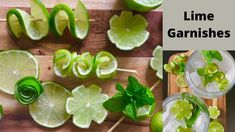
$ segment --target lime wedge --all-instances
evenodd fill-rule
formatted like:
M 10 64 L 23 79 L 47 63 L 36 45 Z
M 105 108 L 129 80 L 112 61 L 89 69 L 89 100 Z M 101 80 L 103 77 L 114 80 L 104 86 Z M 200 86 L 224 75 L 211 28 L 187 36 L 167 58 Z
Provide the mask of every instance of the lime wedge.
M 191 128 L 187 128 L 180 126 L 177 128 L 177 132 L 193 132 L 193 129 Z
M 120 16 L 115 15 L 110 19 L 109 24 L 110 22 L 110 27 L 111 29 L 107 31 L 109 39 L 109 40 L 116 45 L 116 47 L 120 49 L 121 50 L 131 50 L 137 47 L 139 47 L 143 45 L 147 40 L 148 39 L 150 34 L 146 29 L 148 25 L 148 24 L 147 20 L 142 16 L 143 15 L 137 14 L 133 16 L 132 12 L 126 11 L 122 11 Z
M 86 88 L 82 85 L 77 87 L 72 91 L 72 97 L 70 97 L 67 99 L 66 106 L 66 110 L 68 113 L 73 115 L 73 123 L 77 126 L 81 128 L 89 128 L 92 120 L 93 120 L 99 124 L 101 124 L 104 120 L 106 117 L 108 113 L 104 107 L 103 108 L 103 104 L 108 98 L 109 97 L 105 94 L 103 94 L 101 93 L 101 89 L 99 86 L 95 85 L 91 85 Z
M 20 37 L 23 32 L 33 40 L 39 40 L 47 35 L 49 31 L 49 14 L 45 6 L 38 0 L 30 0 L 31 11 L 31 15 L 30 15 L 26 12 L 20 9 L 12 9 L 8 11 L 7 16 L 7 23 L 11 33 L 18 38 Z
M 183 74 L 179 74 L 181 75 L 177 75 L 177 77 L 175 81 L 178 87 L 183 88 L 187 87 L 188 85 L 186 81 L 185 82 L 185 78 Z
M 181 120 L 185 119 L 189 119 L 192 115 L 193 106 L 188 100 L 184 99 L 180 99 L 176 101 L 172 107 L 170 111 L 174 116 L 175 114 L 176 119 Z
M 68 50 L 64 49 L 59 49 L 61 50 L 57 50 L 54 54 L 53 59 L 54 71 L 57 76 L 64 77 L 68 76 L 71 72 L 72 68 L 73 58 L 77 55 L 75 54 L 72 55 Z
M 153 52 L 153 56 L 150 61 L 150 65 L 152 69 L 157 71 L 156 75 L 161 79 L 163 78 L 162 74 L 163 75 L 162 67 L 163 69 L 163 53 L 162 48 L 161 46 L 157 46 L 154 50 Z
M 42 84 L 44 89 L 44 91 L 37 100 L 33 103 L 29 105 L 29 111 L 32 118 L 40 125 L 45 126 L 43 127 L 53 128 L 58 127 L 65 123 L 70 117 L 70 116 L 67 112 L 66 114 L 65 104 L 68 97 L 70 97 L 70 92 L 62 86 L 58 84 L 51 82 L 46 82 Z
M 125 3 L 128 8 L 136 11 L 142 12 L 146 12 L 154 9 L 161 5 L 163 2 L 163 0 L 125 0 Z
M 116 59 L 111 53 L 105 51 L 101 51 L 96 55 L 95 60 L 96 76 L 99 78 L 104 79 L 111 78 L 116 74 L 116 70 L 117 70 L 118 63 Z
M 162 132 L 163 130 L 163 125 L 162 116 L 162 112 L 158 112 L 152 117 L 150 127 L 151 132 Z
M 10 50 L 6 51 L 0 52 L 0 90 L 1 90 L 6 93 L 10 94 L 14 94 L 14 88 L 17 81 L 27 76 L 33 76 L 37 78 L 39 74 L 39 66 L 37 61 L 35 57 L 31 54 L 25 51 L 17 50 Z
M 209 106 L 209 109 L 208 107 L 210 118 L 215 119 L 217 119 L 218 118 L 220 114 L 220 109 L 219 111 L 217 106 Z
M 87 78 L 92 72 L 94 64 L 93 59 L 93 57 L 90 52 L 86 52 L 76 57 L 74 61 L 73 68 L 73 74 L 77 77 L 83 79 L 83 78 Z
M 212 121 L 209 126 L 208 132 L 224 132 L 224 128 L 221 123 L 220 123 L 216 121 Z
M 3 113 L 3 108 L 1 104 L 0 106 L 0 121 L 2 119 Z

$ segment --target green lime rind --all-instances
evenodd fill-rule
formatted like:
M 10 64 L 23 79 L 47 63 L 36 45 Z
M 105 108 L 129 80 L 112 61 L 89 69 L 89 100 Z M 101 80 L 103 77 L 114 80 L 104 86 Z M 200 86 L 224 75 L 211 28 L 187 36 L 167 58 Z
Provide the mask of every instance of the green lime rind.
M 132 12 L 128 11 L 122 11 L 120 16 L 115 15 L 111 18 L 109 22 L 110 24 L 110 30 L 107 31 L 108 37 L 111 42 L 116 45 L 117 48 L 121 50 L 131 50 L 138 47 L 142 46 L 147 40 L 148 39 L 150 34 L 146 29 L 148 25 L 148 23 L 146 19 L 141 15 L 139 14 L 133 15 Z
M 170 111 L 176 118 L 176 119 L 180 120 L 189 119 L 192 115 L 193 106 L 188 100 L 184 99 L 179 99 L 181 100 L 177 100 L 171 108 Z
M 19 103 L 24 104 L 22 105 L 27 105 L 32 103 L 40 96 L 43 91 L 42 85 L 41 85 L 40 81 L 39 81 L 34 77 L 26 77 L 21 79 L 16 83 L 15 88 L 15 97 Z
M 83 79 L 89 77 L 93 72 L 94 63 L 93 59 L 94 61 L 93 57 L 94 58 L 91 54 L 90 52 L 86 52 L 82 53 L 82 54 L 75 57 L 74 59 L 73 68 L 72 70 L 74 75 L 78 78 Z
M 66 111 L 65 105 L 66 103 L 67 98 L 71 96 L 71 93 L 65 88 L 61 85 L 53 82 L 44 82 L 42 84 L 44 91 L 35 102 L 29 105 L 29 112 L 34 121 L 40 125 L 49 128 L 54 128 L 58 127 L 62 125 L 69 119 L 71 115 L 69 115 Z
M 222 124 L 217 121 L 212 121 L 211 123 L 210 121 L 208 132 L 224 132 L 224 128 Z
M 140 12 L 146 12 L 154 9 L 160 6 L 163 2 L 163 0 L 125 0 L 125 2 L 124 0 L 125 4 L 129 9 L 134 10 Z M 149 3 L 147 2 L 150 1 Z
M 95 72 L 97 77 L 101 79 L 108 79 L 114 77 L 115 74 L 116 76 L 116 72 L 118 64 L 118 63 L 116 59 L 111 53 L 105 51 L 101 51 L 95 56 L 94 60 L 95 66 Z
M 74 14 L 76 21 L 77 19 L 76 24 L 76 38 L 83 39 L 88 35 L 90 25 L 89 20 L 89 13 L 84 4 L 79 0 L 77 0 L 77 4 L 74 10 Z
M 76 36 L 76 26 L 75 16 L 72 9 L 67 5 L 65 4 L 56 4 L 58 5 L 54 6 L 51 12 L 49 21 L 50 23 L 51 28 L 54 33 L 59 36 L 62 36 L 67 25 L 71 33 L 75 38 Z M 58 17 L 58 21 L 57 19 Z
M 163 53 L 162 48 L 161 46 L 157 46 L 154 50 L 153 52 L 153 56 L 150 61 L 150 65 L 152 69 L 157 71 L 156 75 L 161 79 L 163 78 L 163 68 L 162 70 L 163 66 Z
M 209 106 L 208 111 L 209 109 L 209 112 L 210 118 L 215 120 L 216 119 L 220 116 L 220 111 L 217 106 Z
M 67 99 L 66 104 L 66 110 L 69 114 L 73 115 L 73 122 L 77 127 L 84 128 L 89 128 L 91 124 L 92 120 L 100 124 L 104 121 L 108 114 L 107 110 L 103 107 L 103 103 L 108 99 L 108 96 L 105 94 L 101 93 L 102 89 L 98 86 L 94 84 L 91 85 L 89 85 L 86 89 L 86 87 L 82 85 L 75 88 L 72 92 L 72 96 Z
M 162 114 L 164 113 L 160 112 L 158 112 L 155 114 L 154 115 L 151 120 L 150 127 L 150 131 L 153 132 L 162 132 L 163 131 L 163 127 Z
M 0 121 L 2 119 L 3 115 L 3 108 L 1 104 L 0 105 Z

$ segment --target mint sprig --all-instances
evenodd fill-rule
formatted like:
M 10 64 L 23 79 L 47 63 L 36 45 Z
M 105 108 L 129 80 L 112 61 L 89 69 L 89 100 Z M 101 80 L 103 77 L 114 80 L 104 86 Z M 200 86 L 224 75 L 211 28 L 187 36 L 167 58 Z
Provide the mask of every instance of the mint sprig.
M 201 51 L 201 53 L 203 57 L 208 64 L 212 63 L 212 60 L 215 59 L 219 61 L 222 61 L 223 59 L 223 58 L 219 51 L 215 50 L 205 50 Z
M 153 105 L 155 101 L 154 98 L 149 96 L 147 92 L 147 87 L 139 83 L 137 79 L 132 76 L 129 76 L 128 79 L 128 84 L 126 89 L 124 89 L 122 85 L 118 83 L 116 84 L 116 88 L 117 92 L 115 95 L 105 102 L 103 104 L 104 107 L 111 112 L 122 112 L 124 115 L 133 120 L 137 120 L 137 114 L 138 108 L 148 105 Z

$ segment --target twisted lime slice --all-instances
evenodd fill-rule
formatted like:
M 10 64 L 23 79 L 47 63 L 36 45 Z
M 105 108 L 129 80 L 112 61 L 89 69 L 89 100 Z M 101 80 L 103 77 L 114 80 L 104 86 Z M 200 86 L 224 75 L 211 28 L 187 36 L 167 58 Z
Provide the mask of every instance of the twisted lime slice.
M 71 72 L 72 68 L 73 59 L 76 55 L 76 53 L 75 53 L 72 55 L 68 50 L 64 49 L 59 49 L 61 50 L 57 50 L 54 54 L 53 59 L 54 71 L 57 76 L 64 77 L 68 76 Z
M 162 112 L 158 112 L 152 117 L 150 127 L 151 132 L 162 132 L 163 130 L 163 125 L 162 116 Z
M 40 0 L 30 0 L 31 11 L 31 15 L 30 15 L 26 12 L 20 9 L 12 9 L 8 11 L 7 16 L 7 23 L 11 33 L 18 38 L 20 37 L 23 32 L 33 40 L 39 40 L 47 35 L 49 31 L 49 14 L 46 8 Z
M 110 41 L 116 45 L 116 47 L 120 49 L 121 50 L 131 50 L 137 47 L 139 47 L 143 45 L 147 40 L 150 34 L 146 29 L 148 25 L 148 23 L 147 21 L 142 15 L 138 14 L 133 16 L 132 12 L 126 11 L 122 11 L 120 16 L 115 15 L 111 18 L 109 22 L 110 24 L 110 30 L 108 30 L 108 36 Z
M 154 50 L 153 52 L 153 56 L 150 61 L 150 64 L 151 68 L 157 71 L 156 75 L 161 79 L 163 78 L 162 74 L 163 75 L 162 67 L 163 69 L 163 53 L 162 48 L 161 46 L 157 46 Z
M 53 128 L 58 127 L 64 124 L 70 117 L 70 116 L 66 111 L 65 106 L 67 98 L 70 97 L 70 93 L 67 89 L 60 85 L 52 82 L 45 82 L 41 85 L 43 85 L 44 91 L 37 100 L 33 103 L 29 105 L 29 110 L 30 114 L 34 121 L 35 121 L 40 125 L 45 126 L 43 127 Z
M 0 106 L 0 121 L 2 119 L 3 113 L 3 108 L 1 104 Z
M 117 68 L 118 64 L 117 60 L 116 59 L 111 53 L 104 51 L 100 51 L 95 57 L 95 67 L 96 71 L 95 69 L 96 75 L 97 77 L 103 79 L 112 78 L 116 73 Z
M 93 120 L 99 124 L 101 124 L 104 120 L 106 117 L 108 113 L 104 107 L 103 108 L 103 104 L 108 98 L 109 97 L 105 94 L 103 94 L 101 93 L 101 89 L 99 86 L 95 85 L 91 85 L 86 88 L 82 85 L 77 87 L 72 91 L 72 97 L 70 97 L 67 99 L 66 106 L 66 110 L 68 113 L 73 115 L 73 123 L 77 126 L 81 128 L 89 128 L 92 120 Z
M 208 132 L 224 132 L 224 128 L 221 123 L 220 123 L 216 121 L 212 121 L 209 126 Z
M 176 118 L 176 119 L 181 120 L 185 119 L 189 119 L 192 115 L 193 106 L 188 100 L 184 99 L 179 99 L 181 100 L 177 100 L 172 107 L 170 111 Z
M 37 61 L 35 57 L 31 54 L 25 51 L 17 50 L 10 50 L 6 51 L 0 52 L 0 90 L 1 90 L 6 93 L 10 94 L 14 94 L 14 90 L 16 82 L 21 79 L 27 76 L 33 76 L 37 78 L 39 74 L 39 66 Z
M 43 89 L 41 83 L 34 77 L 27 77 L 23 78 L 16 83 L 15 88 L 15 97 L 18 101 L 20 103 L 26 105 L 33 103 L 41 94 L 43 91 Z
M 74 61 L 73 67 L 73 71 L 72 69 L 74 75 L 79 78 L 83 78 L 81 79 L 88 77 L 92 72 L 94 64 L 93 59 L 93 57 L 90 52 L 86 52 L 82 54 L 77 56 Z
M 154 9 L 160 6 L 163 2 L 163 0 L 125 0 L 125 3 L 126 5 L 129 9 L 141 12 L 146 12 Z
M 209 109 L 210 118 L 215 119 L 217 119 L 218 118 L 220 114 L 220 109 L 219 111 L 217 106 L 209 106 L 208 111 Z
M 177 128 L 177 132 L 193 132 L 193 129 L 191 128 L 187 128 L 180 126 Z
M 79 0 L 78 1 L 76 7 L 74 11 L 68 6 L 64 4 L 59 4 L 55 6 L 52 10 L 50 18 L 50 24 L 52 29 L 56 35 L 61 36 L 62 36 L 64 31 L 66 27 L 68 27 L 72 35 L 76 38 L 83 39 L 87 36 L 89 29 L 89 16 L 88 12 L 83 3 Z

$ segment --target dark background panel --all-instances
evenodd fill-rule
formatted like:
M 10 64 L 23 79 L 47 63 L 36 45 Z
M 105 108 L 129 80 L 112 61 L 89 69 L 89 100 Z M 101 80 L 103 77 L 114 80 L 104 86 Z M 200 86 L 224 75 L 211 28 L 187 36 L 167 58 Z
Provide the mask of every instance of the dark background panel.
M 229 92 L 226 96 L 227 102 L 227 128 L 228 132 L 234 132 L 235 130 L 235 122 L 234 124 L 235 120 L 235 85 Z M 181 52 L 185 52 L 183 51 L 164 51 L 163 54 L 164 54 L 163 57 L 163 62 L 164 64 L 168 63 L 169 58 L 174 54 Z M 163 93 L 163 98 L 166 98 L 167 97 L 167 93 L 168 77 L 166 72 L 164 70 L 163 78 L 164 76 L 163 83 L 163 88 L 164 86 Z M 231 55 L 235 58 L 235 51 L 229 51 Z

